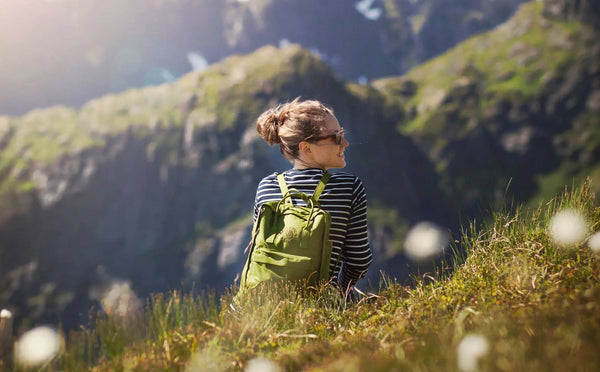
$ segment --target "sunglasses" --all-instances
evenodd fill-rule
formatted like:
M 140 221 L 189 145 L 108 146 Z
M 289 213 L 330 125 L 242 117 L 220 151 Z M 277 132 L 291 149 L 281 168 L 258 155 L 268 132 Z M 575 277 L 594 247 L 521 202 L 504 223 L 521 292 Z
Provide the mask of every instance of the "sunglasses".
M 335 144 L 339 146 L 340 145 L 342 144 L 344 137 L 347 132 L 343 129 L 345 128 L 340 128 L 340 130 L 336 131 L 336 133 L 319 137 L 313 138 L 312 138 L 310 142 L 315 142 L 321 140 L 328 139 L 330 138 L 335 140 Z

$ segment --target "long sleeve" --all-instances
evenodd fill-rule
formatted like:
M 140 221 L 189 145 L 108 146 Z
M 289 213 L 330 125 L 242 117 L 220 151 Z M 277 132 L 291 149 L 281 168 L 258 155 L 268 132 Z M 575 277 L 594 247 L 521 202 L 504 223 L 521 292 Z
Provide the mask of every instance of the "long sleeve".
M 348 224 L 347 234 L 342 252 L 342 266 L 339 279 L 342 288 L 347 288 L 353 285 L 364 276 L 372 261 L 372 254 L 369 243 L 367 228 L 367 198 L 365 188 L 360 180 L 356 179 L 353 196 L 352 206 Z

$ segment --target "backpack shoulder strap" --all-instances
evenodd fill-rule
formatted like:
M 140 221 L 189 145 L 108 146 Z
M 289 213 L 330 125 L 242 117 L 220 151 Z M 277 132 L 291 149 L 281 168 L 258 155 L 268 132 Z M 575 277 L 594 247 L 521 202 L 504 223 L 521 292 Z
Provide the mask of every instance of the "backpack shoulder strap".
M 284 197 L 288 194 L 289 191 L 287 185 L 285 181 L 285 178 L 283 173 L 281 173 L 277 175 L 277 178 L 281 192 L 283 198 Z M 292 202 L 291 198 L 287 198 L 286 203 L 292 204 Z
M 327 172 L 325 172 L 322 177 L 313 194 L 313 200 L 318 201 L 318 200 L 326 185 L 331 176 L 331 174 Z
M 285 174 L 281 173 L 277 175 L 277 178 L 282 195 L 282 196 L 288 193 L 288 190 L 287 185 L 285 181 L 284 175 Z

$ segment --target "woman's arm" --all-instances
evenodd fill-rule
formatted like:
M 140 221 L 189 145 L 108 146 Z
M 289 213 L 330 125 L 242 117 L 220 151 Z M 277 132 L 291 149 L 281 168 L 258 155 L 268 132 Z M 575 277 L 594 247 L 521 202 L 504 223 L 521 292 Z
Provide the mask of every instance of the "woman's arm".
M 343 262 L 340 275 L 340 285 L 345 289 L 351 287 L 363 277 L 372 261 L 372 255 L 368 239 L 367 226 L 367 200 L 365 188 L 360 180 L 356 178 L 352 205 L 344 247 L 342 251 L 342 260 Z

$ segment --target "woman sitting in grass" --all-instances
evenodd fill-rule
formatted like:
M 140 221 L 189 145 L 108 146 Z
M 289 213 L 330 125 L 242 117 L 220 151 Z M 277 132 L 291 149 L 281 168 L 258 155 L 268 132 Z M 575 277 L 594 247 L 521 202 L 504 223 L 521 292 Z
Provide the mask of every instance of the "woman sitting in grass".
M 323 176 L 330 168 L 342 168 L 346 166 L 344 152 L 350 143 L 344 137 L 345 131 L 340 125 L 332 110 L 320 102 L 313 100 L 301 101 L 297 99 L 266 111 L 256 120 L 257 131 L 269 145 L 278 144 L 282 155 L 293 164 L 293 168 L 283 172 L 287 186 L 311 196 Z M 367 201 L 365 189 L 361 181 L 354 175 L 344 172 L 332 173 L 318 201 L 323 209 L 331 214 L 331 225 L 329 237 L 333 247 L 330 262 L 329 273 L 331 281 L 349 293 L 351 288 L 364 276 L 372 260 L 372 256 L 367 234 Z M 280 200 L 282 195 L 275 172 L 261 180 L 257 189 L 254 208 L 254 221 L 256 221 L 261 205 L 266 202 Z

